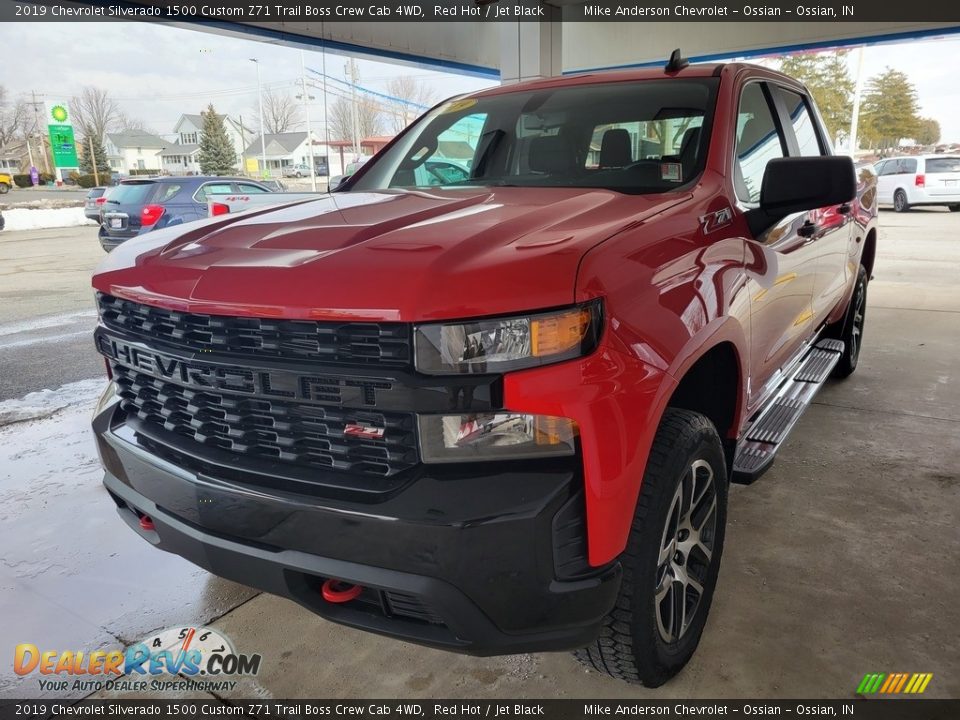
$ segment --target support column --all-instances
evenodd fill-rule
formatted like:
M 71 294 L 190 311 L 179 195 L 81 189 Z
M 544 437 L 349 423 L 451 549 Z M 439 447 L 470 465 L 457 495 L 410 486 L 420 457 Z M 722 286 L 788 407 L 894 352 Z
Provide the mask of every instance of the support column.
M 501 83 L 506 84 L 532 79 L 558 76 L 562 74 L 562 8 L 544 4 L 545 17 L 537 22 L 500 22 L 501 44 Z

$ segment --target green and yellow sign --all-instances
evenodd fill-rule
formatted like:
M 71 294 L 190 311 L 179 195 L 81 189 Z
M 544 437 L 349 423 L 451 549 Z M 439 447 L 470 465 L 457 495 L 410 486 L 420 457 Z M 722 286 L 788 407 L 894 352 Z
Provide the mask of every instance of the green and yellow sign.
M 48 129 L 53 160 L 55 168 L 75 168 L 79 166 L 72 119 L 66 102 L 56 102 L 51 104 L 48 109 Z

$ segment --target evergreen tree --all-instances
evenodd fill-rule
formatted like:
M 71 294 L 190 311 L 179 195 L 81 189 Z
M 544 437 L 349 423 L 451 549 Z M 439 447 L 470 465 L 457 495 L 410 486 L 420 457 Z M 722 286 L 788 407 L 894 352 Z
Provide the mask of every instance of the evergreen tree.
M 202 113 L 203 121 L 202 135 L 200 141 L 199 157 L 201 172 L 206 175 L 227 175 L 236 173 L 236 155 L 234 147 L 227 134 L 223 118 L 216 113 L 211 103 L 206 111 Z
M 852 116 L 852 101 L 855 85 L 848 72 L 845 50 L 815 54 L 807 53 L 786 57 L 780 64 L 780 71 L 803 82 L 811 93 L 819 109 L 831 139 L 835 140 L 838 134 L 848 134 Z
M 863 138 L 869 142 L 871 147 L 881 149 L 896 148 L 902 138 L 915 138 L 920 129 L 920 119 L 918 113 L 918 100 L 916 90 L 906 74 L 888 67 L 885 72 L 872 78 L 868 82 L 862 103 L 861 123 Z
M 913 139 L 920 145 L 933 145 L 939 142 L 941 135 L 941 127 L 937 120 L 930 118 L 921 118 L 919 122 L 919 127 Z
M 79 167 L 82 174 L 94 174 L 94 159 L 95 161 L 97 170 L 101 175 L 101 180 L 104 173 L 109 174 L 111 170 L 102 139 L 94 134 L 87 134 L 80 146 L 80 150 Z M 91 144 L 93 151 L 93 157 L 91 157 Z

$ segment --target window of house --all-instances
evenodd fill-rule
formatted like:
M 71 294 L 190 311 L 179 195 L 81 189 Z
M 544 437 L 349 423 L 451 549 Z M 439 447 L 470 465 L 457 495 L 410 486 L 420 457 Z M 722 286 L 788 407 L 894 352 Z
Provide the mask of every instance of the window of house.
M 742 93 L 738 112 L 735 173 L 734 182 L 738 198 L 744 202 L 759 203 L 763 175 L 767 164 L 771 159 L 786 157 L 785 144 L 774 120 L 773 114 L 764 89 L 760 83 L 747 84 Z

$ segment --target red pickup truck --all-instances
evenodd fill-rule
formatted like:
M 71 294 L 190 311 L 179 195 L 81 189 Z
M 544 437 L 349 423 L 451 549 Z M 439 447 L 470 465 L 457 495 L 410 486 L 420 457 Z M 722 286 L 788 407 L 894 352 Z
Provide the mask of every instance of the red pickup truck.
M 93 422 L 108 491 L 131 528 L 157 547 L 183 556 L 214 573 L 291 599 L 332 621 L 436 647 L 479 655 L 570 649 L 599 671 L 654 687 L 668 680 L 690 659 L 704 629 L 723 551 L 728 482 L 751 482 L 769 467 L 786 436 L 826 377 L 852 374 L 861 348 L 866 293 L 876 249 L 876 192 L 872 173 L 858 178 L 851 159 L 834 155 L 815 105 L 803 85 L 773 71 L 742 64 L 688 66 L 674 58 L 666 68 L 572 76 L 499 87 L 442 103 L 426 113 L 330 195 L 315 200 L 213 218 L 150 233 L 116 248 L 93 276 L 99 318 L 95 339 L 111 378 Z

